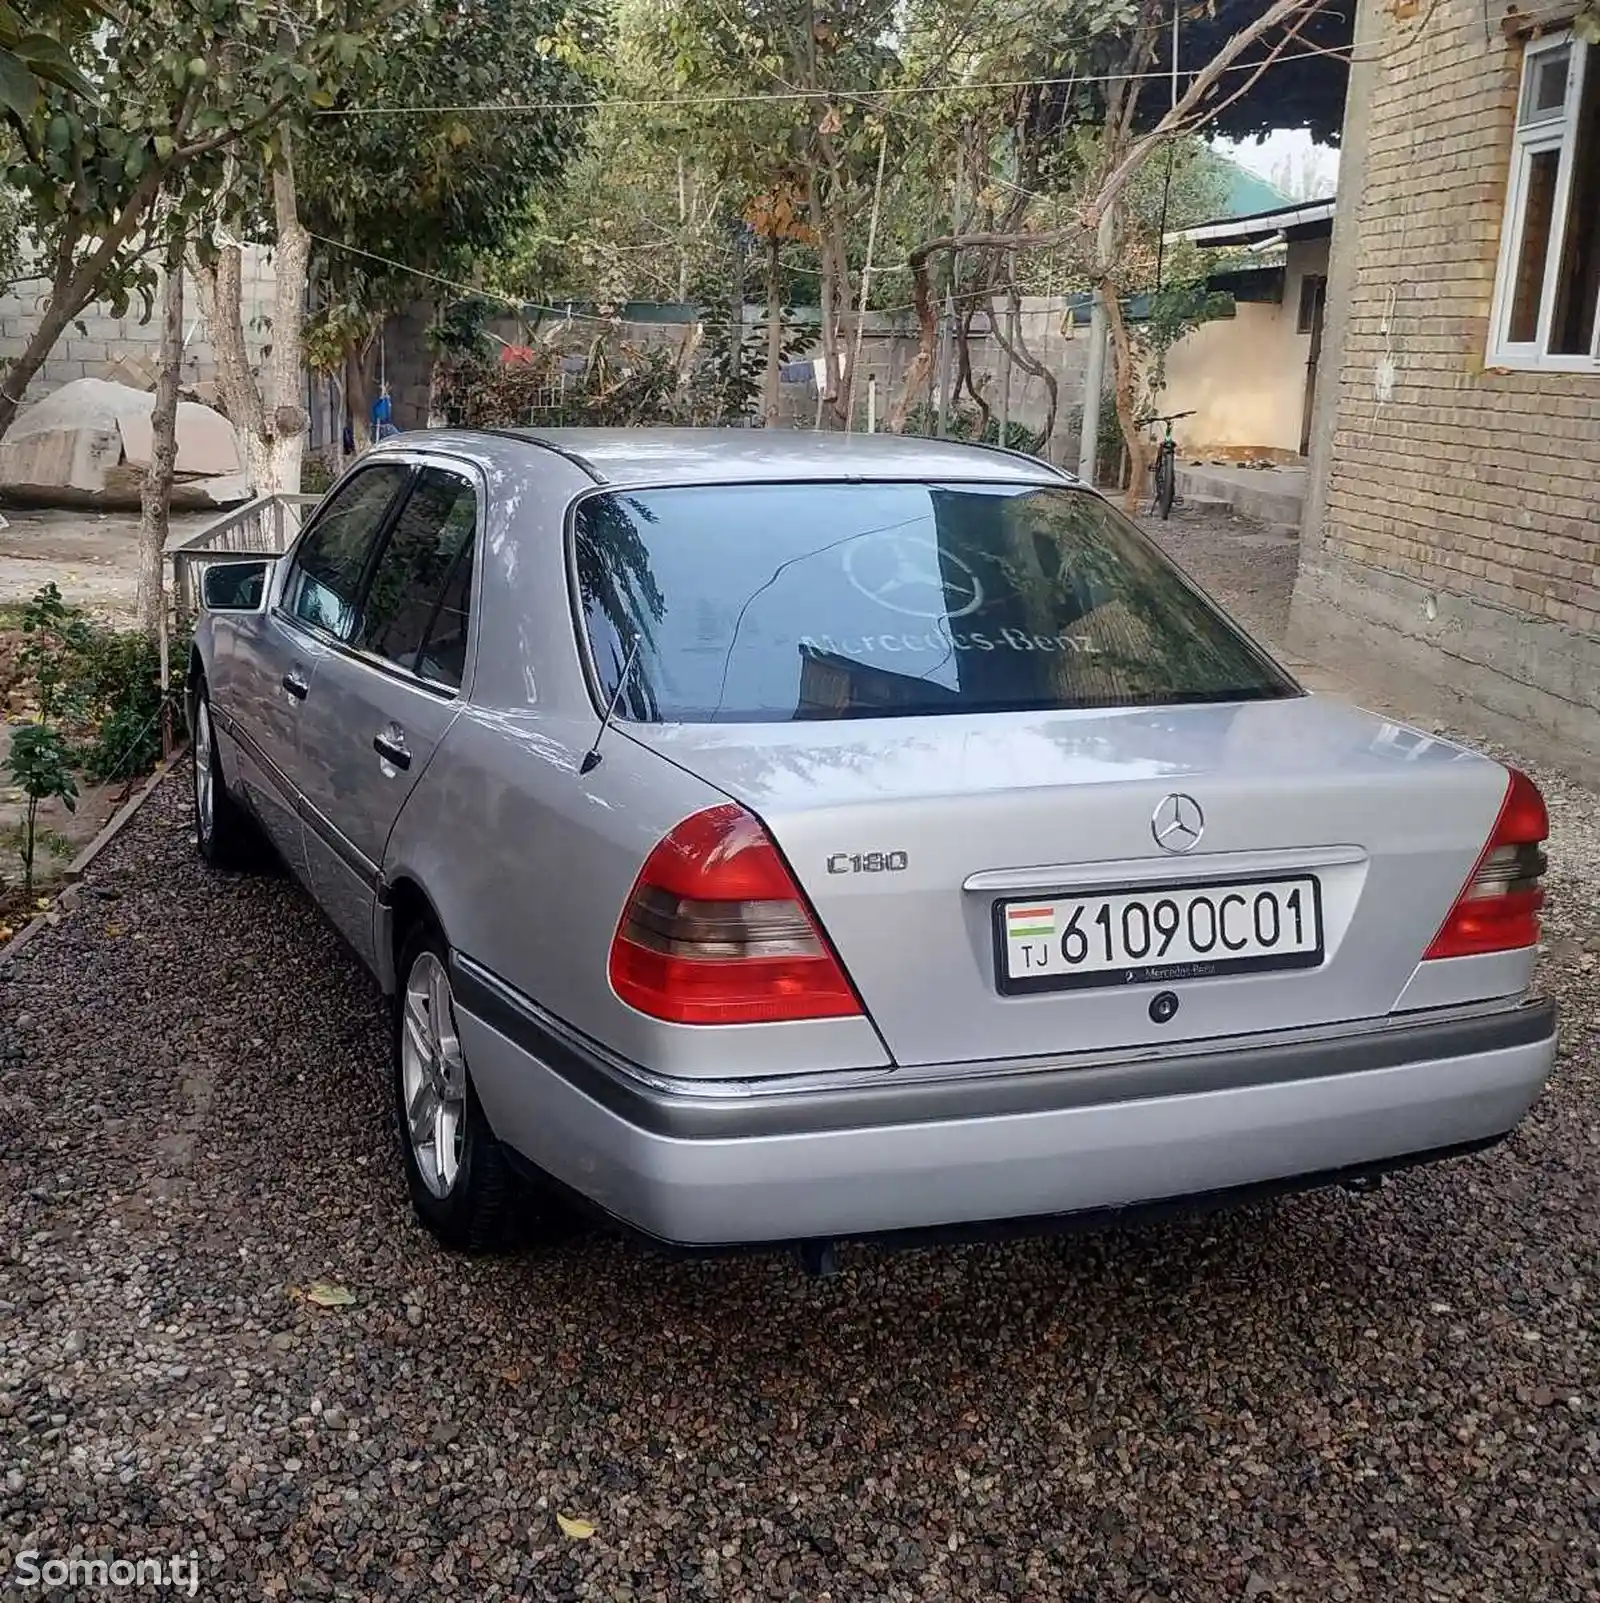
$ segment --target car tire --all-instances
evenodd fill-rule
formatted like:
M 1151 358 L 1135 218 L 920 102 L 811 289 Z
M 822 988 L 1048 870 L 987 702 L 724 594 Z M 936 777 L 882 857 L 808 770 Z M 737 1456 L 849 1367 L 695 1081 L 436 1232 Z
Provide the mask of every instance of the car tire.
M 194 811 L 196 841 L 201 856 L 211 867 L 229 870 L 248 870 L 261 866 L 265 844 L 252 819 L 229 794 L 217 750 L 215 727 L 205 684 L 201 680 L 193 700 L 191 714 L 192 781 L 191 792 Z
M 391 1055 L 394 1111 L 409 1193 L 417 1218 L 443 1246 L 456 1251 L 483 1252 L 504 1245 L 518 1187 L 504 1150 L 492 1133 L 472 1085 L 457 1032 L 447 943 L 436 927 L 420 923 L 403 942 L 392 1011 Z

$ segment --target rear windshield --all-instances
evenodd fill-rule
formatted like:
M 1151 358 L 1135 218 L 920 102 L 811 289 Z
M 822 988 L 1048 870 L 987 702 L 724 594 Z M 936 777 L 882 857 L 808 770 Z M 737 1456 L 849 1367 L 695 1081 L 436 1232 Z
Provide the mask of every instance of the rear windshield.
M 580 597 L 602 697 L 610 699 L 636 641 L 638 651 L 617 711 L 637 721 L 748 722 L 1234 701 L 1294 695 L 1295 687 L 1188 583 L 1132 524 L 1095 496 L 1067 488 L 911 483 L 692 486 L 590 496 L 576 510 L 575 555 Z

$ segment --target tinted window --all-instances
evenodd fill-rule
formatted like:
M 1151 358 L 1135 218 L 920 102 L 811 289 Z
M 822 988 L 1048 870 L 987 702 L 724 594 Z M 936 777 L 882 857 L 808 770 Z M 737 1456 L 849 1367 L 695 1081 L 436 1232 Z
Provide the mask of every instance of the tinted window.
M 356 643 L 402 667 L 452 685 L 459 685 L 464 658 L 472 547 L 476 522 L 476 499 L 471 483 L 458 475 L 430 467 L 419 471 L 413 490 L 401 510 L 375 570 Z
M 355 621 L 355 605 L 366 564 L 388 508 L 409 471 L 400 465 L 385 465 L 363 470 L 333 494 L 299 548 L 284 593 L 284 605 L 294 616 L 348 640 Z
M 641 720 L 740 721 L 1138 705 L 1253 699 L 1294 693 L 1294 686 L 1195 591 L 1134 526 L 1097 497 L 1069 489 L 920 484 L 776 485 L 677 488 L 588 498 L 578 508 L 575 553 L 582 604 L 603 694 L 611 694 L 635 638 L 640 652 L 619 708 Z

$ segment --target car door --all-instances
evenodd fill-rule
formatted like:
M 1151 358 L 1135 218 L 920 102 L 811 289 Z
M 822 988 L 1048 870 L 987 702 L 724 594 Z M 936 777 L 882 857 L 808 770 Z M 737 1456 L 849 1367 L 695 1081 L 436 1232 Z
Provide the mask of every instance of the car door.
M 418 464 L 410 491 L 394 517 L 365 587 L 354 626 L 345 642 L 325 645 L 316 664 L 315 693 L 307 702 L 301 727 L 300 766 L 308 880 L 319 902 L 363 958 L 372 963 L 376 896 L 385 847 L 397 816 L 457 711 L 467 664 L 481 496 L 469 470 L 432 461 Z
M 217 631 L 216 695 L 237 748 L 239 781 L 249 803 L 287 864 L 303 878 L 306 870 L 298 805 L 299 722 L 314 679 L 319 653 L 317 635 L 336 633 L 343 622 L 352 622 L 361 583 L 389 514 L 411 477 L 407 464 L 387 463 L 361 469 L 333 490 L 288 556 L 274 585 L 274 600 L 265 613 L 245 620 L 246 625 Z

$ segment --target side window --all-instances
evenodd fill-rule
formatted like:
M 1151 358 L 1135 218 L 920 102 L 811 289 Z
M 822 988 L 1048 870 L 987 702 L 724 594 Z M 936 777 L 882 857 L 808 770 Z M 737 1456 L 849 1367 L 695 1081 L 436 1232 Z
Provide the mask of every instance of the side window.
M 472 483 L 455 473 L 429 467 L 422 469 L 378 561 L 357 635 L 358 646 L 420 676 L 458 688 L 464 666 L 477 505 Z
M 388 510 L 410 471 L 397 463 L 362 470 L 336 492 L 298 548 L 283 594 L 283 608 L 302 621 L 328 631 L 343 641 L 349 639 L 354 626 L 356 604 L 362 576 Z
M 1493 365 L 1591 372 L 1600 361 L 1600 49 L 1573 31 L 1549 35 L 1526 47 L 1512 150 L 1489 353 Z

